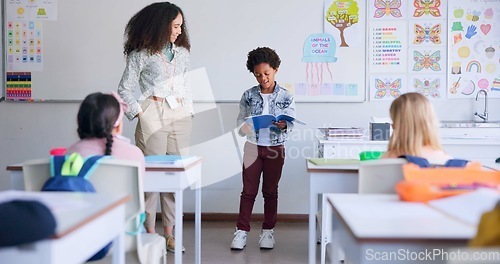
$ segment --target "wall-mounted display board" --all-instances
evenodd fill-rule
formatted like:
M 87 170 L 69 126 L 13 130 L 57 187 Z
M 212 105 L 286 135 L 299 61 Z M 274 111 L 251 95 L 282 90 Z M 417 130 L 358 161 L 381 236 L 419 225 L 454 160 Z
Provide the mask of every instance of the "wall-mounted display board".
M 239 100 L 243 91 L 257 84 L 255 79 L 245 66 L 247 53 L 256 47 L 267 46 L 276 50 L 282 61 L 276 80 L 294 93 L 298 102 L 353 102 L 391 100 L 403 92 L 417 91 L 434 100 L 453 98 L 471 98 L 481 89 L 486 90 L 491 97 L 500 97 L 500 6 L 498 1 L 470 0 L 336 0 L 278 1 L 256 0 L 251 2 L 226 0 L 198 1 L 172 0 L 184 10 L 192 46 L 191 55 L 193 94 L 195 101 L 208 101 L 233 102 Z M 123 30 L 129 18 L 143 7 L 156 1 L 148 0 L 46 0 L 42 1 L 22 0 L 4 0 L 3 4 L 4 54 L 2 96 L 11 100 L 54 101 L 81 100 L 91 92 L 116 90 L 125 65 L 123 53 Z
M 325 18 L 324 0 L 304 1 L 277 1 L 257 0 L 249 2 L 226 0 L 198 1 L 172 1 L 183 9 L 191 40 L 192 69 L 205 74 L 204 88 L 193 84 L 193 95 L 195 100 L 239 101 L 243 91 L 258 83 L 245 67 L 247 52 L 260 46 L 267 46 L 276 50 L 282 61 L 276 80 L 296 93 L 298 101 L 364 101 L 364 39 L 358 36 L 364 34 L 365 14 L 364 3 L 354 10 L 350 23 L 344 23 L 342 17 L 330 12 L 329 19 L 333 37 L 322 37 L 323 29 Z M 5 62 L 4 77 L 7 82 L 3 89 L 3 95 L 12 100 L 53 101 L 81 100 L 91 92 L 116 90 L 125 65 L 123 53 L 123 32 L 128 19 L 143 7 L 155 1 L 141 0 L 46 0 L 42 1 L 22 0 L 3 0 L 6 13 L 3 22 L 5 33 Z M 349 48 L 338 47 L 342 29 Z

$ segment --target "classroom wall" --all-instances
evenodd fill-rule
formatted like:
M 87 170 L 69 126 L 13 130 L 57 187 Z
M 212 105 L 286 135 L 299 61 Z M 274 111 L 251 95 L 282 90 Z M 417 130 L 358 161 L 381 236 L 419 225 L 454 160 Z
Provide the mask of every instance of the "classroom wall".
M 79 103 L 19 103 L 1 102 L 0 110 L 0 189 L 10 189 L 10 177 L 5 169 L 7 165 L 30 159 L 47 157 L 49 149 L 56 146 L 67 146 L 77 140 L 76 125 L 76 117 Z M 361 103 L 297 103 L 297 116 L 307 122 L 307 126 L 297 126 L 287 145 L 287 156 L 282 179 L 280 183 L 279 213 L 296 214 L 308 214 L 308 180 L 304 159 L 314 155 L 315 144 L 314 135 L 316 127 L 331 125 L 338 126 L 356 126 L 367 128 L 371 116 L 388 116 L 389 102 L 365 102 Z M 221 142 L 218 148 L 207 146 L 204 151 L 203 179 L 223 179 L 203 188 L 202 199 L 202 212 L 238 213 L 239 194 L 241 190 L 241 179 L 238 170 L 240 165 L 234 155 L 234 142 Z M 199 112 L 194 120 L 193 135 L 192 142 L 199 146 L 215 141 L 234 129 L 238 108 L 237 103 L 218 103 L 217 108 Z M 476 102 L 471 99 L 458 99 L 433 102 L 440 120 L 471 120 L 476 109 L 483 112 L 483 101 Z M 490 120 L 500 120 L 500 99 L 489 99 Z M 194 212 L 194 192 L 185 192 L 185 211 Z M 135 122 L 125 121 L 125 136 L 133 139 Z M 262 213 L 262 198 L 259 194 L 254 212 Z M 196 110 L 210 109 L 206 104 L 196 103 Z M 224 175 L 233 172 L 233 175 Z
M 0 190 L 10 189 L 10 176 L 5 169 L 7 165 L 31 159 L 47 157 L 49 149 L 58 146 L 68 146 L 77 140 L 76 119 L 79 103 L 22 103 L 0 102 Z M 389 102 L 365 102 L 361 103 L 297 103 L 297 116 L 307 122 L 307 126 L 297 126 L 286 146 L 287 150 L 287 157 L 280 186 L 279 205 L 279 213 L 300 214 L 308 214 L 308 180 L 305 164 L 305 158 L 313 156 L 316 147 L 314 135 L 317 127 L 330 126 L 356 126 L 367 128 L 371 116 L 383 117 L 388 115 Z M 237 103 L 218 103 L 214 109 L 211 105 L 196 103 L 195 107 L 198 112 L 194 120 L 192 143 L 196 145 L 196 151 L 204 154 L 203 179 L 220 179 L 203 188 L 202 199 L 202 212 L 237 213 L 241 186 L 239 157 L 235 157 L 235 142 L 225 140 L 232 137 L 230 133 L 234 128 L 238 109 Z M 440 120 L 471 120 L 475 111 L 483 112 L 483 101 L 476 102 L 471 99 L 457 99 L 453 100 L 433 101 Z M 489 99 L 490 120 L 500 120 L 500 99 Z M 184 208 L 188 212 L 194 212 L 194 192 L 186 192 Z M 230 75 L 222 75 L 230 83 L 242 83 L 241 92 L 254 84 L 247 82 L 251 77 L 243 81 Z M 125 121 L 124 135 L 133 139 L 135 122 Z M 262 197 L 258 195 L 254 212 L 262 213 Z M 284 67 L 276 77 L 279 82 Z M 228 24 L 222 24 L 218 30 L 222 30 Z M 212 143 L 219 144 L 217 148 L 212 147 Z M 218 72 L 209 72 L 209 76 Z M 225 71 L 222 66 L 219 71 Z M 194 45 L 205 45 L 199 43 Z

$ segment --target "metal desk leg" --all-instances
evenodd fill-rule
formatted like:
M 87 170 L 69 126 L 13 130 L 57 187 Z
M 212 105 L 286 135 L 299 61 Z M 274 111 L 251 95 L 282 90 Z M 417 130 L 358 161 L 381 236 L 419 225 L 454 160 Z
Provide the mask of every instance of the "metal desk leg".
M 316 263 L 316 228 L 316 213 L 318 205 L 318 203 L 317 199 L 318 199 L 317 193 L 314 192 L 312 186 L 310 186 L 309 207 L 309 234 L 308 245 L 309 251 L 308 249 L 309 262 L 307 263 L 311 264 Z
M 195 194 L 195 200 L 196 198 L 195 205 L 195 263 L 197 264 L 201 264 L 201 188 L 199 185 L 199 181 L 197 181 L 198 183 L 196 187 Z
M 182 262 L 182 253 L 183 239 L 182 235 L 183 229 L 183 192 L 182 190 L 180 191 L 176 191 L 175 194 L 175 209 L 176 207 L 175 214 L 175 218 L 176 216 L 175 223 L 175 263 L 177 264 L 181 264 Z

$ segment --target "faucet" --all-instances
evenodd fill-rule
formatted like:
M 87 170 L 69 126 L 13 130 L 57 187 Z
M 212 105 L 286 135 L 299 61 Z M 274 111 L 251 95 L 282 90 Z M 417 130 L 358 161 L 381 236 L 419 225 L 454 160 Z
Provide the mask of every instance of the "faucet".
M 478 113 L 477 114 L 477 110 L 474 115 L 479 117 L 480 118 L 485 122 L 489 121 L 488 120 L 487 100 L 487 94 L 486 90 L 479 90 L 479 91 L 476 95 L 476 102 L 478 99 L 478 97 L 480 93 L 484 93 L 484 113 L 482 115 Z

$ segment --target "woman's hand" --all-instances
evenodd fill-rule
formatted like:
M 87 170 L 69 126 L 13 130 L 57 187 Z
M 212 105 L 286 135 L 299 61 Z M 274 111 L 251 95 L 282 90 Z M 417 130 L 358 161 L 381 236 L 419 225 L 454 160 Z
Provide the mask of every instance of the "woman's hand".
M 244 123 L 240 128 L 240 133 L 246 135 L 252 131 L 252 125 L 248 124 L 249 123 Z

